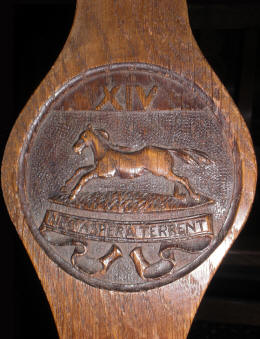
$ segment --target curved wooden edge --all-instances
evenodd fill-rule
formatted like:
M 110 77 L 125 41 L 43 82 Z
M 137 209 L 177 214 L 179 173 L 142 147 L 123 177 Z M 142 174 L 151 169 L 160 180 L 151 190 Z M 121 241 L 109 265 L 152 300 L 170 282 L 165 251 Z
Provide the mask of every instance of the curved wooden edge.
M 60 338 L 157 338 L 185 338 L 202 297 L 220 262 L 241 230 L 249 213 L 254 196 L 256 183 L 256 162 L 250 136 L 244 121 L 219 79 L 211 69 L 199 50 L 188 25 L 186 2 L 164 0 L 159 2 L 147 0 L 142 2 L 126 0 L 111 6 L 111 0 L 84 1 L 80 0 L 72 30 L 65 46 L 53 67 L 35 92 L 17 120 L 9 138 L 2 165 L 2 184 L 5 200 L 12 219 L 37 272 L 47 296 L 56 322 Z M 154 64 L 170 69 L 194 82 L 213 99 L 218 108 L 224 113 L 232 131 L 237 138 L 241 158 L 242 190 L 237 213 L 232 227 L 222 243 L 203 264 L 189 274 L 169 285 L 145 292 L 132 293 L 114 292 L 93 288 L 71 277 L 51 261 L 35 241 L 24 219 L 19 200 L 18 176 L 19 158 L 26 136 L 39 110 L 55 91 L 59 89 L 67 80 L 88 69 L 108 64 L 122 62 L 140 62 Z M 111 28 L 105 31 L 104 26 Z

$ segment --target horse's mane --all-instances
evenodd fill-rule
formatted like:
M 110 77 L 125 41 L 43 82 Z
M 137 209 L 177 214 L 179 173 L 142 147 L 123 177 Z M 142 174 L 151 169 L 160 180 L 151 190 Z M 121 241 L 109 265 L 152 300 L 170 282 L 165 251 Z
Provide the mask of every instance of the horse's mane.
M 106 131 L 99 129 L 95 129 L 94 131 L 97 136 L 101 139 L 103 143 L 109 147 L 111 149 L 118 152 L 128 153 L 132 153 L 143 149 L 146 146 L 144 145 L 137 147 L 139 148 L 133 147 L 129 147 L 116 144 L 112 143 L 111 142 L 109 139 L 109 135 Z

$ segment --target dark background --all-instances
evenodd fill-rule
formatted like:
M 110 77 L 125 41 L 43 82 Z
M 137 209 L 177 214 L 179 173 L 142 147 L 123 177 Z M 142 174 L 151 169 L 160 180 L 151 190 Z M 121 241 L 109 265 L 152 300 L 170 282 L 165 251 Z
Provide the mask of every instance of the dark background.
M 30 96 L 49 70 L 62 48 L 71 27 L 75 8 L 75 0 L 14 0 L 1 4 L 1 71 L 2 83 L 0 143 L 2 153 L 7 139 L 16 118 Z M 258 99 L 260 95 L 259 79 L 260 75 L 260 46 L 259 41 L 260 19 L 260 2 L 249 0 L 188 0 L 191 25 L 195 36 L 205 56 L 238 105 L 248 124 L 253 140 L 257 156 L 260 150 L 260 104 Z M 255 202 L 248 222 L 214 277 L 203 300 L 189 334 L 189 339 L 242 338 L 260 338 L 260 261 L 259 192 L 257 191 Z M 1 204 L 1 276 L 2 284 L 0 300 L 3 312 L 1 327 L 2 338 L 45 338 L 54 339 L 58 338 L 50 310 L 39 280 L 10 220 L 2 199 Z

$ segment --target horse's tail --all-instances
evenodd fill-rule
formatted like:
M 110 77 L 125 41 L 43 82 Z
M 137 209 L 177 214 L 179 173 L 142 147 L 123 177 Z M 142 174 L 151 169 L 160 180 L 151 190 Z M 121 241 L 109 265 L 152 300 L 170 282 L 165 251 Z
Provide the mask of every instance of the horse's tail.
M 169 149 L 170 152 L 173 153 L 185 162 L 189 164 L 196 165 L 200 165 L 201 163 L 208 164 L 212 163 L 212 162 L 207 155 L 207 154 L 201 151 L 193 149 Z

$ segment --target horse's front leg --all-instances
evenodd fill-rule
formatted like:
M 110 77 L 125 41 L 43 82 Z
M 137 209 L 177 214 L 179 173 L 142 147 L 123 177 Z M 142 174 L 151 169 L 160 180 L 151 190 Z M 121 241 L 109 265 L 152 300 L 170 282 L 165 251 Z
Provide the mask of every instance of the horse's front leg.
M 76 170 L 74 174 L 73 173 L 72 177 L 65 182 L 65 186 L 69 186 L 75 179 L 78 175 L 84 171 L 85 172 L 89 172 L 94 169 L 95 165 L 91 165 L 83 167 L 82 167 Z
M 78 169 L 77 169 L 71 177 L 67 180 L 66 181 L 64 187 L 64 189 L 71 184 L 80 173 L 84 171 L 83 170 L 86 168 L 82 167 Z
M 95 171 L 91 171 L 82 177 L 79 182 L 74 188 L 71 193 L 70 197 L 70 200 L 74 200 L 79 192 L 80 192 L 83 186 L 90 180 L 96 177 L 97 177 L 97 175 Z

